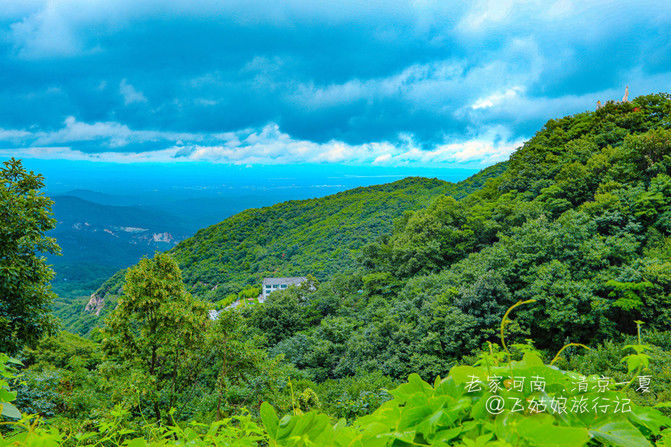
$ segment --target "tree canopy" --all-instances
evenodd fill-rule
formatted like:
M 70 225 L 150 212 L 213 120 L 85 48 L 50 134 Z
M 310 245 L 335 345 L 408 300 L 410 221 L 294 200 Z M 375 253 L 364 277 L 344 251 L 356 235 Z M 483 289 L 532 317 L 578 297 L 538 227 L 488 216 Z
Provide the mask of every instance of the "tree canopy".
M 45 181 L 41 175 L 26 171 L 20 160 L 12 159 L 3 163 L 0 172 L 0 352 L 14 354 L 26 344 L 33 345 L 44 335 L 50 333 L 56 326 L 50 311 L 50 305 L 54 298 L 50 284 L 53 274 L 43 255 L 48 253 L 55 254 L 59 252 L 59 248 L 54 239 L 45 235 L 57 224 L 51 213 L 52 201 L 41 193 Z

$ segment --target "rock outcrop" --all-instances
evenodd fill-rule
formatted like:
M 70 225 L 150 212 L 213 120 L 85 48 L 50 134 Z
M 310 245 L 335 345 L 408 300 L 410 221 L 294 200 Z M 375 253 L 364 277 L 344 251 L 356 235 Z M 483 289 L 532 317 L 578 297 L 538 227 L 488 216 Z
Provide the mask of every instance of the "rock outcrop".
M 85 311 L 88 313 L 95 313 L 96 316 L 99 316 L 102 309 L 103 309 L 105 302 L 104 295 L 98 295 L 96 291 L 90 297 L 89 301 L 85 307 Z

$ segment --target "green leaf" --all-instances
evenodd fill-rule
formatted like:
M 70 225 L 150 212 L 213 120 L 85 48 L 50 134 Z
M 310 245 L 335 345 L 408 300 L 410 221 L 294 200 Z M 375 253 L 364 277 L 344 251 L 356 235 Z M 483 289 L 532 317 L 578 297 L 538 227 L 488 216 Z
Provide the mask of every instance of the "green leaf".
M 660 440 L 659 439 L 656 443 L 658 447 L 671 447 L 671 429 L 667 428 L 662 432 L 662 436 Z
M 147 446 L 147 442 L 145 439 L 141 438 L 135 438 L 125 443 L 124 442 L 124 446 L 129 447 L 143 447 Z
M 260 410 L 260 415 L 266 430 L 271 438 L 272 439 L 277 439 L 277 431 L 279 423 L 279 419 L 273 407 L 269 403 L 264 401 L 261 405 Z
M 460 384 L 469 382 L 473 376 L 478 377 L 485 385 L 486 383 L 487 374 L 486 370 L 466 365 L 460 365 L 452 368 L 449 373 L 449 377 L 453 379 L 455 383 Z
M 635 424 L 643 426 L 649 430 L 654 435 L 658 435 L 661 431 L 661 427 L 667 426 L 671 426 L 671 419 L 658 411 L 650 408 L 640 407 L 635 407 L 629 415 L 629 419 Z
M 589 429 L 589 432 L 592 437 L 609 446 L 618 447 L 651 447 L 650 442 L 629 422 L 625 420 L 619 420 L 617 421 L 607 422 Z
M 8 390 L 1 388 L 0 389 L 0 403 L 3 402 L 9 402 L 13 401 L 16 397 L 16 392 L 12 392 Z
M 447 442 L 457 437 L 462 431 L 462 427 L 456 427 L 449 429 L 440 431 L 435 434 L 434 441 Z
M 10 364 L 12 364 L 18 366 L 23 366 L 23 363 L 20 361 L 14 358 L 8 357 L 7 359 L 7 363 Z
M 542 360 L 539 355 L 533 352 L 526 352 L 523 356 L 521 363 L 520 361 L 520 366 L 544 366 L 544 364 Z
M 552 424 L 554 418 L 548 417 L 527 417 L 518 420 L 518 425 L 517 430 L 520 435 L 533 446 L 546 447 L 573 447 L 584 446 L 589 442 L 590 438 L 589 434 L 586 428 L 582 427 L 557 426 Z
M 410 431 L 396 432 L 385 433 L 377 436 L 382 437 L 388 437 L 393 439 L 397 439 L 404 442 L 409 443 L 413 443 L 414 440 L 417 433 L 413 430 Z
M 21 418 L 21 414 L 19 410 L 13 405 L 9 403 L 0 403 L 0 415 L 10 418 L 15 419 L 19 419 Z

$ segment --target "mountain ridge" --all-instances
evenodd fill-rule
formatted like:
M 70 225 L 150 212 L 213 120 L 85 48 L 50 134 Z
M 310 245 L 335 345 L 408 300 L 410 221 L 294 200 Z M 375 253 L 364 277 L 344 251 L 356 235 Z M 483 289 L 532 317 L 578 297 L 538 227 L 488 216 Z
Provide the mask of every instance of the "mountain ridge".
M 182 267 L 185 281 L 191 292 L 206 300 L 215 301 L 258 281 L 264 275 L 281 275 L 312 274 L 322 280 L 337 271 L 355 266 L 355 253 L 364 245 L 389 232 L 393 221 L 405 213 L 427 205 L 431 200 L 440 195 L 451 195 L 458 199 L 481 187 L 489 179 L 505 171 L 508 162 L 500 162 L 456 184 L 435 178 L 409 177 L 385 184 L 358 187 L 319 198 L 285 201 L 271 206 L 247 209 L 211 226 L 202 229 L 170 250 Z M 125 270 L 121 270 L 104 282 L 89 298 L 88 311 L 100 314 L 108 298 L 119 294 Z M 290 237 L 281 235 L 287 232 L 315 238 L 306 244 L 289 243 Z M 318 250 L 306 259 L 292 261 L 299 251 L 316 246 Z M 283 240 L 279 242 L 265 238 L 259 228 L 264 229 L 264 225 L 271 227 L 274 234 Z M 221 260 L 228 263 L 237 262 L 241 266 L 231 273 L 221 271 Z M 237 249 L 245 253 L 244 260 L 237 259 L 232 252 Z M 332 242 L 330 249 L 326 249 L 320 242 Z M 325 257 L 327 261 L 320 264 L 316 261 Z M 329 212 L 319 209 L 326 205 Z M 335 225 L 334 215 L 340 219 Z M 228 249 L 220 250 L 223 243 Z M 255 244 L 252 248 L 249 237 Z M 249 265 L 256 262 L 257 266 Z

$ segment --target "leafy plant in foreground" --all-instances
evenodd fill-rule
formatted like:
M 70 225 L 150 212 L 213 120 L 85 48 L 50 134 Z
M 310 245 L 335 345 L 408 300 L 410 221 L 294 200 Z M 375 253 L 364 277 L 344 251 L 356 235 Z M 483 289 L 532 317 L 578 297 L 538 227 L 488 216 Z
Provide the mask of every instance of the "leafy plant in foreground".
M 444 446 L 471 447 L 518 447 L 544 446 L 565 447 L 588 446 L 640 447 L 671 445 L 671 419 L 655 409 L 633 403 L 618 383 L 599 374 L 586 375 L 560 369 L 551 364 L 545 364 L 538 353 L 528 345 L 522 345 L 522 360 L 514 360 L 505 344 L 506 319 L 501 323 L 502 351 L 495 346 L 473 366 L 462 365 L 453 367 L 446 378 L 437 377 L 432 385 L 413 373 L 406 382 L 389 393 L 394 397 L 369 415 L 359 418 L 349 425 L 342 419 L 334 424 L 328 415 L 315 411 L 303 412 L 296 408 L 292 414 L 280 418 L 270 404 L 262 403 L 260 413 L 265 431 L 245 413 L 208 425 L 192 423 L 182 426 L 173 421 L 169 427 L 149 423 L 143 429 L 144 436 L 137 437 L 131 430 L 122 429 L 116 422 L 122 415 L 98 425 L 97 431 L 86 433 L 68 433 L 42 426 L 29 416 L 11 425 L 16 429 L 0 441 L 0 445 L 86 445 L 94 441 L 99 445 L 145 446 L 211 445 L 218 446 L 365 447 Z
M 503 333 L 506 319 L 501 324 L 503 355 L 492 353 L 474 366 L 454 366 L 445 379 L 438 377 L 431 386 L 416 374 L 410 376 L 407 382 L 389 393 L 394 397 L 369 416 L 362 417 L 349 427 L 342 420 L 332 426 L 327 416 L 314 412 L 290 415 L 280 419 L 270 405 L 264 403 L 260 412 L 272 446 L 467 446 L 545 446 L 568 447 L 594 445 L 632 447 L 662 446 L 671 444 L 671 419 L 654 409 L 634 404 L 612 379 L 595 374 L 587 376 L 571 371 L 562 371 L 550 364 L 545 364 L 537 353 L 527 349 L 521 360 L 512 360 L 506 347 Z
M 16 393 L 9 389 L 9 379 L 13 378 L 12 364 L 16 365 L 20 363 L 3 353 L 0 353 L 0 417 L 17 419 L 21 417 L 19 410 L 12 403 L 16 398 Z

